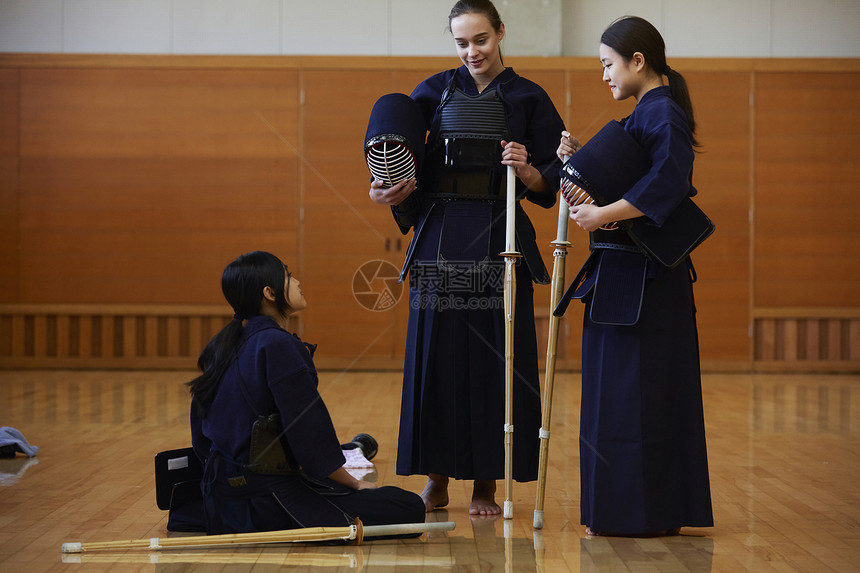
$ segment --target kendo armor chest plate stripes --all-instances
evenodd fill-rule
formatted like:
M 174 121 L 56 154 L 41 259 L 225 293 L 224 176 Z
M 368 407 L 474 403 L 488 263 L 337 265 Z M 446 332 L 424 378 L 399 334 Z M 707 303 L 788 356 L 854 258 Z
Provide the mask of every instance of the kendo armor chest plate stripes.
M 442 100 L 438 130 L 428 153 L 428 171 L 432 172 L 428 187 L 428 197 L 439 199 L 470 199 L 489 200 L 504 199 L 504 171 L 501 162 L 502 149 L 501 140 L 509 138 L 505 106 L 497 90 L 488 90 L 476 96 L 470 96 L 458 88 L 446 90 Z
M 487 90 L 476 96 L 470 96 L 459 89 L 454 89 L 441 110 L 439 132 L 442 137 L 493 139 L 500 140 L 506 136 L 508 131 L 504 105 L 496 90 Z

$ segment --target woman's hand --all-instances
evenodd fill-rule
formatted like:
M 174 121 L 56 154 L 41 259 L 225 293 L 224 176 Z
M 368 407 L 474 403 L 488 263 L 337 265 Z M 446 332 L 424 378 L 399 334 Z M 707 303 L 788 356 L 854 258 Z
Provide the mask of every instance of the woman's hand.
M 502 140 L 501 144 L 503 148 L 501 164 L 514 167 L 516 176 L 533 192 L 547 192 L 548 187 L 546 181 L 538 170 L 528 163 L 529 155 L 524 145 L 513 141 L 509 142 Z
M 600 216 L 600 207 L 596 205 L 583 203 L 569 208 L 570 214 L 570 218 L 581 228 L 586 231 L 590 232 L 594 231 L 604 224 Z
M 398 205 L 414 192 L 417 187 L 417 180 L 412 178 L 401 182 L 387 189 L 383 187 L 383 182 L 376 179 L 372 181 L 369 194 L 371 199 L 377 203 L 389 205 Z
M 572 155 L 582 147 L 581 143 L 567 131 L 562 131 L 560 143 L 556 153 L 560 160 L 564 162 L 566 157 L 567 158 Z
M 584 230 L 590 232 L 594 231 L 600 227 L 611 223 L 644 216 L 645 214 L 625 199 L 619 199 L 618 201 L 602 207 L 592 203 L 585 203 L 569 208 L 570 214 L 570 218 L 580 227 Z
M 342 466 L 328 476 L 332 480 L 353 490 L 372 489 L 376 489 L 377 485 L 374 483 L 356 479 Z

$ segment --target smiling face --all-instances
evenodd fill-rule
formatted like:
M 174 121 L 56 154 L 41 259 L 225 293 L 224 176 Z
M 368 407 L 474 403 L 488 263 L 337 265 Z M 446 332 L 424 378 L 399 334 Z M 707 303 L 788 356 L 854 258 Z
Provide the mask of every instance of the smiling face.
M 615 100 L 620 101 L 632 96 L 637 97 L 640 91 L 642 81 L 637 69 L 634 59 L 626 60 L 615 50 L 604 44 L 600 44 L 599 49 L 600 62 L 603 66 L 603 81 L 607 82 Z
M 478 13 L 466 13 L 451 19 L 450 24 L 451 31 L 455 40 L 458 55 L 478 84 L 484 84 L 488 83 L 504 70 L 500 54 L 499 45 L 504 35 L 504 24 L 500 24 L 498 33 L 492 26 L 489 20 L 485 15 Z

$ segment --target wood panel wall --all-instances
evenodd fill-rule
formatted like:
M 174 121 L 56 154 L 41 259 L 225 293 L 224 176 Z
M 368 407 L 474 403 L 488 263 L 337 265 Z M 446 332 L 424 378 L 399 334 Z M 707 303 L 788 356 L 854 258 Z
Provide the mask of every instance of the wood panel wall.
M 181 369 L 194 368 L 200 351 L 212 337 L 233 318 L 228 305 L 186 305 L 0 304 L 0 363 L 7 368 L 90 368 Z M 298 319 L 291 318 L 292 327 L 298 327 Z
M 302 281 L 310 304 L 296 325 L 304 339 L 320 344 L 317 363 L 322 368 L 400 368 L 408 309 L 404 290 L 395 306 L 372 310 L 354 295 L 367 268 L 379 268 L 370 288 L 379 290 L 401 264 L 409 238 L 401 235 L 386 208 L 370 202 L 362 146 L 369 110 L 379 95 L 409 91 L 429 74 L 458 64 L 454 58 L 230 57 L 109 56 L 0 54 L 0 349 L 0 367 L 34 366 L 193 367 L 201 339 L 189 337 L 189 316 L 204 316 L 223 303 L 218 280 L 224 265 L 240 253 L 261 248 L 279 254 Z M 712 370 L 859 370 L 860 253 L 858 163 L 852 156 L 860 143 L 860 112 L 855 104 L 860 81 L 860 60 L 680 60 L 671 62 L 689 81 L 702 143 L 694 174 L 699 204 L 717 224 L 717 231 L 693 255 L 699 278 L 696 290 L 703 367 Z M 628 115 L 634 102 L 614 102 L 603 83 L 598 62 L 579 58 L 510 58 L 509 65 L 546 88 L 570 130 L 584 142 L 608 121 Z M 114 331 L 106 352 L 86 358 L 49 356 L 44 348 L 66 348 L 80 338 L 61 316 L 83 316 Z M 582 305 L 573 305 L 564 320 L 559 348 L 560 368 L 578 368 Z M 557 212 L 527 205 L 550 267 Z M 587 236 L 571 228 L 567 275 L 571 278 L 587 254 Z M 165 357 L 140 348 L 180 348 L 188 355 Z M 536 287 L 536 308 L 546 310 L 549 287 Z M 545 318 L 536 325 L 540 341 L 546 338 Z M 129 344 L 144 329 L 150 342 Z M 176 321 L 163 311 L 179 308 Z

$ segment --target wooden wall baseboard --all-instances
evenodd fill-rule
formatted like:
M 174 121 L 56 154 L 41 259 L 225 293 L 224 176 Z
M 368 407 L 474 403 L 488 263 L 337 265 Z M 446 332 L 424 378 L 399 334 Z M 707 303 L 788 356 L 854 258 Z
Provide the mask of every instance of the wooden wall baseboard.
M 860 312 L 855 308 L 771 308 L 754 311 L 753 348 L 753 362 L 755 371 L 823 371 L 827 372 L 844 371 L 860 371 Z
M 194 369 L 200 350 L 230 319 L 229 307 L 219 305 L 170 305 L 0 304 L 0 369 L 48 368 L 81 369 Z M 781 371 L 860 372 L 860 311 L 852 308 L 781 308 L 755 310 L 753 340 L 754 356 L 751 364 L 735 361 L 703 360 L 703 371 Z M 357 361 L 339 356 L 320 356 L 316 365 L 322 370 L 402 370 L 402 357 L 381 358 L 373 357 Z M 560 329 L 556 367 L 558 371 L 578 370 L 581 366 L 580 358 L 568 349 L 578 341 L 563 322 Z M 546 348 L 547 324 L 546 309 L 537 307 L 536 326 L 541 353 Z M 543 371 L 544 361 L 539 359 L 539 366 Z
M 193 369 L 202 347 L 232 318 L 228 307 L 215 305 L 188 306 L 172 305 L 73 305 L 1 304 L 0 309 L 0 368 L 68 368 Z

